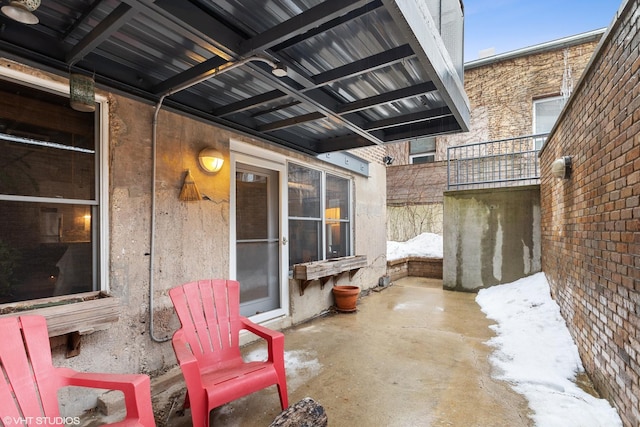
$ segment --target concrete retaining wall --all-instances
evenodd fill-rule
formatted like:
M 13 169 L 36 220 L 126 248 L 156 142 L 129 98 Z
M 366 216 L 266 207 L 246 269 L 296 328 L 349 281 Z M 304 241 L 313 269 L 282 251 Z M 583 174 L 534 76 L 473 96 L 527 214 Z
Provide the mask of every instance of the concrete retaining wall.
M 510 188 L 446 192 L 444 198 L 444 208 L 445 218 L 443 238 L 444 242 L 443 285 L 445 289 L 464 291 L 474 291 L 501 283 L 508 283 L 541 270 L 540 229 L 540 197 L 539 186 L 523 186 Z

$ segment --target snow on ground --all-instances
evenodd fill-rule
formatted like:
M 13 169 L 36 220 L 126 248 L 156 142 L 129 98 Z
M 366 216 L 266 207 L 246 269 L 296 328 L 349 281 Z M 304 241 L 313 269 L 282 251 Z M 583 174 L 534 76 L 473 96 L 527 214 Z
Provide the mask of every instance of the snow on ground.
M 284 356 L 285 360 L 285 369 L 288 379 L 288 389 L 291 391 L 295 390 L 309 380 L 318 375 L 322 367 L 322 365 L 317 358 L 317 354 L 304 350 L 293 350 L 285 352 Z M 265 344 L 263 342 L 247 354 L 243 354 L 243 358 L 245 362 L 258 361 L 265 361 L 268 357 L 268 351 Z
M 443 243 L 442 236 L 431 233 L 424 233 L 404 242 L 387 241 L 387 260 L 395 260 L 412 256 L 438 258 L 443 258 Z
M 494 348 L 490 361 L 497 368 L 494 376 L 511 384 L 515 391 L 525 396 L 533 413 L 532 417 L 537 427 L 621 427 L 622 423 L 616 411 L 606 400 L 596 398 L 579 388 L 574 381 L 577 375 L 584 372 L 577 348 L 560 313 L 558 305 L 550 296 L 550 289 L 544 273 L 538 273 L 512 283 L 496 286 L 479 291 L 476 300 L 487 317 L 497 323 L 491 327 L 497 335 L 486 343 Z M 442 257 L 443 249 L 442 236 L 426 233 L 405 242 L 387 242 L 387 260 L 393 260 L 409 256 Z
M 514 389 L 527 398 L 536 426 L 545 427 L 608 427 L 623 426 L 616 411 L 606 400 L 595 398 L 578 387 L 574 381 L 577 374 L 584 372 L 577 348 L 560 313 L 558 305 L 550 296 L 550 289 L 544 273 L 538 273 L 508 284 L 496 286 L 479 291 L 476 300 L 487 317 L 497 322 L 492 328 L 497 334 L 487 343 L 495 349 L 490 360 L 498 370 L 496 377 L 511 383 Z

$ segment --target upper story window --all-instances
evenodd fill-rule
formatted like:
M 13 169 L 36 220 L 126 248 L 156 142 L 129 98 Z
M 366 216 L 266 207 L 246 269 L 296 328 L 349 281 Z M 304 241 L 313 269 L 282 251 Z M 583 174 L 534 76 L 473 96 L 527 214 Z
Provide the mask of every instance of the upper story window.
M 533 135 L 550 133 L 565 104 L 566 99 L 561 96 L 533 100 Z M 535 143 L 536 149 L 540 149 L 546 138 L 536 138 Z
M 434 137 L 426 137 L 410 141 L 410 153 L 409 157 L 411 165 L 412 164 L 432 163 L 435 162 L 436 146 Z
M 0 223 L 0 303 L 14 302 L 100 290 L 99 215 L 99 142 L 96 119 L 100 115 L 74 111 L 69 106 L 69 98 L 0 79 L 0 217 L 4 219 Z
M 289 265 L 351 255 L 351 198 L 350 193 L 351 181 L 325 172 L 290 163 L 288 167 L 288 199 L 289 221 Z

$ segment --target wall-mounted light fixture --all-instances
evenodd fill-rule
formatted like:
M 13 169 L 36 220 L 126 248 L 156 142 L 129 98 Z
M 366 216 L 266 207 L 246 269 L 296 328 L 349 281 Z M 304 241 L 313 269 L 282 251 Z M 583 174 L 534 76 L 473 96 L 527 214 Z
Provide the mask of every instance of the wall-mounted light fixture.
M 215 173 L 219 171 L 222 167 L 224 162 L 224 158 L 222 154 L 217 150 L 213 148 L 206 148 L 199 152 L 198 157 L 199 163 L 202 169 L 206 172 L 211 173 Z
M 385 165 L 392 165 L 394 158 L 392 156 L 386 155 L 385 157 L 384 155 L 383 161 Z
M 95 83 L 93 77 L 77 73 L 71 73 L 69 78 L 70 90 L 70 105 L 74 110 L 82 112 L 95 112 Z
M 39 23 L 39 18 L 32 13 L 40 6 L 41 0 L 13 0 L 8 3 L 10 4 L 0 7 L 3 14 L 16 21 L 21 23 L 33 25 Z
M 554 176 L 558 178 L 563 179 L 569 178 L 571 172 L 572 160 L 570 156 L 564 156 L 557 159 L 552 163 L 551 167 L 551 171 Z

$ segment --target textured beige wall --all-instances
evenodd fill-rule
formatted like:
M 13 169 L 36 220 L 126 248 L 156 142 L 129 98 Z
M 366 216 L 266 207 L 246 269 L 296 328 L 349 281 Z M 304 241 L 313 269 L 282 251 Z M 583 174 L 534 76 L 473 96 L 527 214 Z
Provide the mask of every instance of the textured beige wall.
M 354 185 L 354 244 L 356 254 L 367 256 L 370 267 L 361 269 L 351 281 L 364 289 L 375 286 L 386 270 L 386 175 L 382 160 L 384 148 L 376 147 L 353 150 L 356 155 L 370 161 L 370 177 L 364 177 L 322 162 L 315 158 L 232 132 L 162 109 L 158 115 L 156 196 L 154 262 L 154 336 L 159 339 L 170 337 L 179 325 L 167 293 L 170 288 L 199 278 L 229 277 L 230 253 L 230 182 L 229 141 L 233 139 L 276 152 L 289 159 L 352 178 Z M 157 343 L 150 338 L 149 325 L 150 254 L 151 250 L 152 125 L 154 105 L 98 90 L 109 102 L 109 138 L 107 155 L 109 172 L 109 249 L 110 263 L 107 267 L 111 294 L 121 302 L 121 318 L 107 329 L 82 337 L 80 355 L 69 359 L 65 358 L 64 340 L 55 339 L 54 364 L 80 370 L 127 373 L 141 372 L 154 376 L 174 367 L 176 362 L 170 342 Z M 333 304 L 330 286 L 311 285 L 303 297 L 299 295 L 299 287 L 294 283 L 289 288 L 291 316 L 270 325 L 278 329 L 319 314 Z M 97 393 L 68 391 L 62 395 L 62 414 L 75 415 L 95 405 Z M 197 163 L 197 153 L 206 146 L 213 146 L 224 154 L 226 161 L 222 170 L 212 177 L 201 172 Z M 178 200 L 187 168 L 191 171 L 198 188 L 209 200 L 186 202 Z M 0 66 L 19 68 L 24 72 L 65 84 L 67 80 L 0 59 Z

